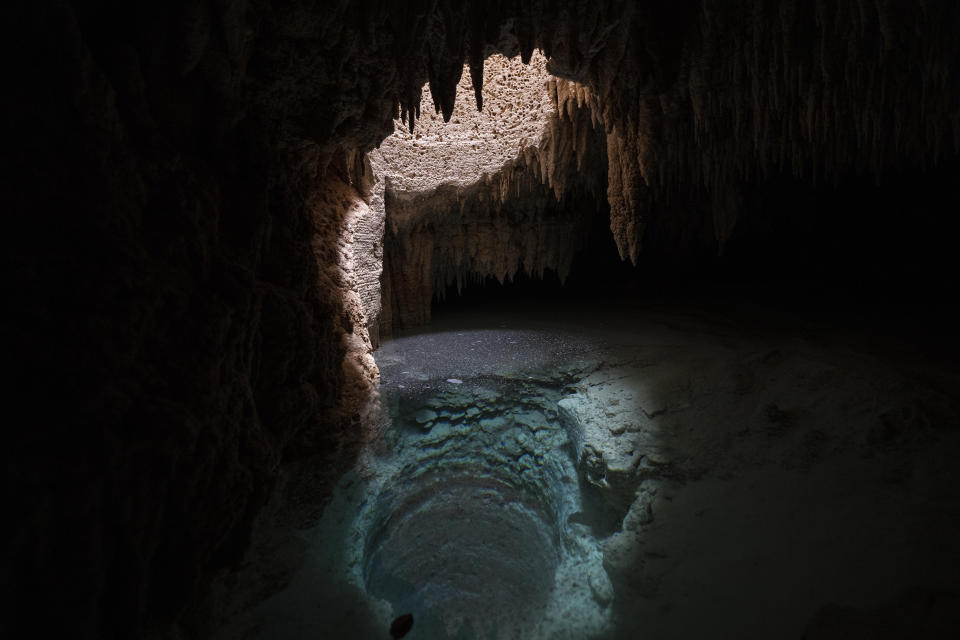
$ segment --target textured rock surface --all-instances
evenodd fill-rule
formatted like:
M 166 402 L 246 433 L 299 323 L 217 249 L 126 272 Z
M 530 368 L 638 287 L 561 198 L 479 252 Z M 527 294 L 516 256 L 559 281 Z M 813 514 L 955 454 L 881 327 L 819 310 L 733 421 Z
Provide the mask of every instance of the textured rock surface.
M 522 273 L 541 279 L 548 268 L 565 281 L 575 256 L 584 245 L 594 217 L 604 211 L 597 201 L 602 195 L 605 178 L 604 137 L 589 112 L 559 94 L 558 81 L 544 73 L 542 56 L 535 51 L 530 70 L 524 67 L 519 57 L 488 59 L 487 75 L 497 74 L 483 87 L 487 116 L 454 112 L 454 126 L 447 131 L 434 116 L 409 135 L 398 120 L 396 132 L 384 143 L 373 165 L 386 182 L 386 225 L 383 305 L 391 307 L 379 330 L 388 335 L 394 329 L 421 325 L 429 322 L 431 299 L 445 296 L 446 290 L 491 277 L 502 283 Z M 462 80 L 457 93 L 462 104 L 472 88 Z
M 269 576 L 276 557 L 300 556 L 275 594 L 225 619 L 219 637 L 291 639 L 320 635 L 373 636 L 402 611 L 413 611 L 420 633 L 442 639 L 472 628 L 478 637 L 530 638 L 747 637 L 897 637 L 918 629 L 946 639 L 957 618 L 958 577 L 942 568 L 960 562 L 956 456 L 960 451 L 960 380 L 955 373 L 856 336 L 838 336 L 836 328 L 811 323 L 798 338 L 794 320 L 748 308 L 727 308 L 726 319 L 699 316 L 682 309 L 577 308 L 571 305 L 524 313 L 515 306 L 439 316 L 434 330 L 390 341 L 377 352 L 390 417 L 354 472 L 344 478 L 320 522 L 291 535 L 287 528 L 261 527 L 259 535 L 287 541 L 261 560 Z M 238 581 L 237 592 L 261 588 L 262 579 Z
M 282 145 L 275 125 L 249 112 L 249 94 L 240 82 L 250 58 L 248 16 L 236 6 L 195 16 L 181 7 L 138 7 L 112 13 L 97 4 L 35 3 L 21 24 L 19 43 L 37 65 L 13 75 L 16 98 L 5 109 L 4 128 L 16 151 L 5 155 L 4 207 L 16 213 L 4 252 L 11 295 L 20 301 L 3 322 L 11 365 L 19 374 L 14 392 L 33 424 L 14 433 L 5 454 L 17 524 L 4 541 L 4 628 L 42 636 L 68 631 L 78 637 L 136 637 L 151 627 L 166 627 L 221 568 L 243 556 L 253 518 L 264 501 L 283 460 L 325 450 L 330 468 L 345 468 L 358 445 L 357 410 L 349 405 L 365 388 L 354 384 L 372 373 L 362 361 L 348 388 L 343 373 L 352 341 L 364 341 L 357 306 L 344 298 L 349 286 L 339 237 L 349 205 L 360 197 L 346 186 L 347 160 L 336 160 L 321 183 L 322 149 L 316 144 Z M 168 24 L 179 37 L 168 40 L 158 26 Z
M 505 17 L 515 17 L 513 38 L 498 37 L 501 50 L 517 46 L 525 53 L 536 42 L 551 60 L 548 71 L 563 78 L 558 93 L 561 111 L 569 104 L 585 105 L 606 130 L 612 228 L 622 256 L 636 262 L 647 221 L 656 214 L 679 217 L 686 229 L 707 225 L 709 232 L 686 242 L 711 242 L 721 251 L 733 230 L 742 206 L 740 184 L 787 173 L 815 181 L 835 181 L 855 171 L 879 175 L 897 165 L 927 166 L 960 149 L 960 94 L 948 71 L 959 52 L 944 31 L 958 20 L 957 8 L 945 2 L 926 3 L 919 11 L 907 11 L 900 2 L 765 3 L 759 0 L 732 8 L 712 2 L 688 2 L 667 8 L 645 3 L 617 3 L 602 7 L 550 7 L 533 4 L 501 8 L 505 15 L 470 16 L 473 30 L 489 29 Z M 441 12 L 448 26 L 450 13 Z
M 526 148 L 539 146 L 551 114 L 556 112 L 547 91 L 546 58 L 536 50 L 526 65 L 518 56 L 509 59 L 497 53 L 484 60 L 483 111 L 478 111 L 471 98 L 474 92 L 468 66 L 456 88 L 456 103 L 449 119 L 443 114 L 433 112 L 433 99 L 429 85 L 425 86 L 420 106 L 421 116 L 411 134 L 400 121 L 395 131 L 381 143 L 379 150 L 383 160 L 378 167 L 387 180 L 387 188 L 398 198 L 410 198 L 427 194 L 441 185 L 466 187 L 481 180 L 485 174 L 495 174 L 505 165 L 511 164 Z
M 596 636 L 609 626 L 613 589 L 603 568 L 599 542 L 581 525 L 567 523 L 582 507 L 575 468 L 568 451 L 566 435 L 557 423 L 556 404 L 564 388 L 575 379 L 570 363 L 592 346 L 564 335 L 525 331 L 461 331 L 391 340 L 377 353 L 385 381 L 381 389 L 388 413 L 380 435 L 365 452 L 356 471 L 345 477 L 320 521 L 296 536 L 300 550 L 287 531 L 263 523 L 257 538 L 285 540 L 285 550 L 260 559 L 260 575 L 239 580 L 232 598 L 241 600 L 270 573 L 271 558 L 300 553 L 300 564 L 275 595 L 225 616 L 217 638 L 294 638 L 320 635 L 376 637 L 375 629 L 385 629 L 399 610 L 413 612 L 417 634 L 429 637 L 529 637 L 576 638 Z
M 825 600 L 880 604 L 910 585 L 923 585 L 952 599 L 958 584 L 938 567 L 960 562 L 960 548 L 946 540 L 957 523 L 955 509 L 941 497 L 956 493 L 957 477 L 947 460 L 958 445 L 957 378 L 933 373 L 924 363 L 891 361 L 867 342 L 847 338 L 845 350 L 821 343 L 821 327 L 809 326 L 802 340 L 780 332 L 765 319 L 751 318 L 748 338 L 738 314 L 729 325 L 715 326 L 695 317 L 680 318 L 647 314 L 626 334 L 615 334 L 616 350 L 598 350 L 596 369 L 586 372 L 561 404 L 580 441 L 580 472 L 610 510 L 603 563 L 614 584 L 622 622 L 616 638 L 646 632 L 655 636 L 702 637 L 708 633 L 753 638 L 797 636 Z M 870 635 L 884 619 L 897 630 L 909 624 L 909 606 L 895 605 L 876 614 L 829 624 L 823 617 L 810 628 Z M 941 633 L 956 619 L 939 603 L 919 628 Z
M 357 204 L 356 214 L 351 217 L 348 224 L 352 243 L 348 270 L 356 280 L 349 287 L 358 296 L 363 310 L 363 331 L 367 331 L 372 347 L 376 347 L 379 342 L 378 326 L 381 320 L 381 276 L 384 262 L 383 247 L 385 212 L 385 187 L 382 175 L 378 175 L 372 165 L 375 161 L 368 157 L 357 168 L 363 174 L 358 179 L 357 187 L 363 202 Z

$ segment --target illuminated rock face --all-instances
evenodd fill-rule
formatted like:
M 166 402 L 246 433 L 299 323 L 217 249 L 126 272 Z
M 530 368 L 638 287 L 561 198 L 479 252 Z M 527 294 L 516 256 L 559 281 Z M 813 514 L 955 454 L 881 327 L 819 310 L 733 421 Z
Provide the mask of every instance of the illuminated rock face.
M 835 328 L 809 325 L 800 338 L 794 325 L 747 310 L 717 320 L 680 309 L 585 308 L 567 303 L 543 307 L 508 305 L 448 313 L 433 328 L 388 341 L 376 353 L 382 376 L 379 433 L 340 482 L 321 516 L 291 531 L 289 521 L 266 522 L 270 540 L 232 583 L 246 606 L 225 612 L 213 640 L 240 638 L 377 637 L 402 613 L 412 613 L 417 634 L 432 638 L 609 638 L 800 637 L 808 625 L 829 637 L 831 629 L 874 630 L 883 624 L 929 631 L 947 629 L 956 618 L 956 577 L 942 568 L 960 559 L 960 524 L 946 496 L 956 494 L 960 448 L 960 385 L 955 377 L 917 380 L 895 353 L 871 351 L 869 340 L 849 335 L 838 349 Z M 883 604 L 876 612 L 840 606 L 852 602 Z
M 473 98 L 474 90 L 467 66 L 457 86 L 455 107 L 448 122 L 442 113 L 436 113 L 429 85 L 425 87 L 413 133 L 398 119 L 396 131 L 381 143 L 379 150 L 382 158 L 377 167 L 387 181 L 387 187 L 396 198 L 406 199 L 424 195 L 443 185 L 464 188 L 495 174 L 518 158 L 527 148 L 539 146 L 556 109 L 548 94 L 547 85 L 550 78 L 546 71 L 546 58 L 537 50 L 527 65 L 517 56 L 510 58 L 495 53 L 484 60 L 483 111 L 477 111 Z
M 378 331 L 388 336 L 393 329 L 422 325 L 429 321 L 432 297 L 491 276 L 502 283 L 521 274 L 542 278 L 548 269 L 565 281 L 574 258 L 585 242 L 603 190 L 606 163 L 604 135 L 588 111 L 577 107 L 578 98 L 568 96 L 572 86 L 545 74 L 545 58 L 535 50 L 528 67 L 517 57 L 492 56 L 485 61 L 484 112 L 474 111 L 470 99 L 473 92 L 466 69 L 457 90 L 458 103 L 448 124 L 438 114 L 425 115 L 432 102 L 427 86 L 413 135 L 398 119 L 396 131 L 371 156 L 374 170 L 385 185 L 385 251 L 383 285 L 383 314 Z
M 443 113 L 434 113 L 434 99 L 425 85 L 418 119 L 411 130 L 398 119 L 395 130 L 371 156 L 374 171 L 385 184 L 386 250 L 383 305 L 387 310 L 377 330 L 388 336 L 395 327 L 417 326 L 428 322 L 431 299 L 451 284 L 456 286 L 491 275 L 502 281 L 522 270 L 541 275 L 546 267 L 565 272 L 582 238 L 580 216 L 561 211 L 548 186 L 533 174 L 542 160 L 556 155 L 552 144 L 557 124 L 556 104 L 550 89 L 556 82 L 545 72 L 546 60 L 538 50 L 526 65 L 520 59 L 494 55 L 484 60 L 483 111 L 476 110 L 471 76 L 467 65 L 456 88 L 457 101 L 448 123 Z

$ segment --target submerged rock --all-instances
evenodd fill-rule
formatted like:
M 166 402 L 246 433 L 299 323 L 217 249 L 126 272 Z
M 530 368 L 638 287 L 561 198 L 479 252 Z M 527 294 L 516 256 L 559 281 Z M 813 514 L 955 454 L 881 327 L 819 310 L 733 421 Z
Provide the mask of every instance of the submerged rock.
M 596 567 L 588 576 L 588 581 L 593 598 L 601 605 L 607 605 L 613 600 L 614 594 L 614 587 L 607 573 L 600 567 Z
M 438 417 L 438 413 L 432 410 L 424 408 L 417 411 L 414 415 L 414 417 L 417 423 L 423 425 L 435 421 Z

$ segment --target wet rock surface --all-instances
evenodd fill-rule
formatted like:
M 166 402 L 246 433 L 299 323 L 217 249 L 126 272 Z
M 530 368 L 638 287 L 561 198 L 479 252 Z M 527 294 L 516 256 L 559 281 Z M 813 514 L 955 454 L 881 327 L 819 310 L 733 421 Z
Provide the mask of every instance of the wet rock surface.
M 612 587 L 603 567 L 599 538 L 572 516 L 583 511 L 578 476 L 565 430 L 557 423 L 557 402 L 579 373 L 578 358 L 589 351 L 592 342 L 573 335 L 523 330 L 464 331 L 426 334 L 390 341 L 381 348 L 383 421 L 356 471 L 345 476 L 319 524 L 305 533 L 309 548 L 318 549 L 323 570 L 308 559 L 288 587 L 223 626 L 220 637 L 294 637 L 319 631 L 325 617 L 312 618 L 293 610 L 306 592 L 328 594 L 320 606 L 354 597 L 354 614 L 343 614 L 334 628 L 338 634 L 362 635 L 371 619 L 381 625 L 402 611 L 412 611 L 417 621 L 411 638 L 586 637 L 600 633 L 609 622 Z M 575 603 L 576 620 L 569 620 L 570 603 Z
M 406 607 L 417 612 L 430 637 L 456 637 L 462 627 L 480 637 L 525 634 L 539 622 L 554 590 L 554 576 L 561 554 L 563 516 L 571 507 L 563 488 L 576 479 L 572 464 L 563 454 L 563 434 L 543 412 L 551 404 L 549 395 L 532 384 L 498 384 L 496 379 L 473 381 L 468 378 L 452 392 L 442 392 L 426 401 L 438 419 L 425 434 L 406 434 L 398 441 L 388 440 L 399 465 L 376 500 L 365 551 L 365 582 L 368 594 L 389 601 L 396 610 Z M 422 409 L 412 416 L 396 413 L 392 428 L 418 423 Z
M 628 638 L 639 637 L 800 637 L 804 630 L 871 629 L 870 610 L 892 619 L 924 604 L 886 605 L 911 584 L 938 594 L 936 630 L 951 619 L 942 601 L 960 587 L 949 567 L 960 561 L 957 473 L 951 461 L 960 450 L 956 375 L 829 328 L 805 326 L 802 338 L 784 317 L 742 317 L 719 322 L 686 311 L 564 308 L 533 314 L 460 313 L 442 317 L 432 330 L 390 341 L 377 352 L 385 417 L 357 468 L 343 478 L 320 523 L 298 534 L 309 552 L 285 589 L 234 617 L 219 637 L 295 638 L 318 631 L 346 601 L 350 610 L 336 615 L 336 633 L 362 635 L 411 610 L 419 621 L 409 637 Z

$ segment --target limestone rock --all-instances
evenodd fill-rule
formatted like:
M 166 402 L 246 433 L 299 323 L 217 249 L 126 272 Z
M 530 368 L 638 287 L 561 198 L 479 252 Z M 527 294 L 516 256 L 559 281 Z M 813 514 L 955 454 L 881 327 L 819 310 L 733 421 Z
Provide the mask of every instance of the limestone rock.
M 654 520 L 653 507 L 653 496 L 649 493 L 645 491 L 640 493 L 631 505 L 622 525 L 624 530 L 635 530 L 642 526 L 650 523 Z
M 584 425 L 579 414 L 579 399 L 574 397 L 568 397 L 560 400 L 557 405 L 558 409 L 558 418 L 561 424 L 565 429 L 573 448 L 573 458 L 578 461 L 582 458 L 584 443 Z
M 588 576 L 589 585 L 594 598 L 600 605 L 606 605 L 613 601 L 614 595 L 614 587 L 609 577 L 601 567 L 597 567 L 596 570 L 591 572 Z
M 610 486 L 606 479 L 606 466 L 604 462 L 603 454 L 602 450 L 597 450 L 592 444 L 586 443 L 582 450 L 582 456 L 580 460 L 580 466 L 587 481 L 600 488 L 606 489 Z
M 421 425 L 434 421 L 438 418 L 438 414 L 434 411 L 429 409 L 421 409 L 416 412 L 414 417 L 417 423 Z

